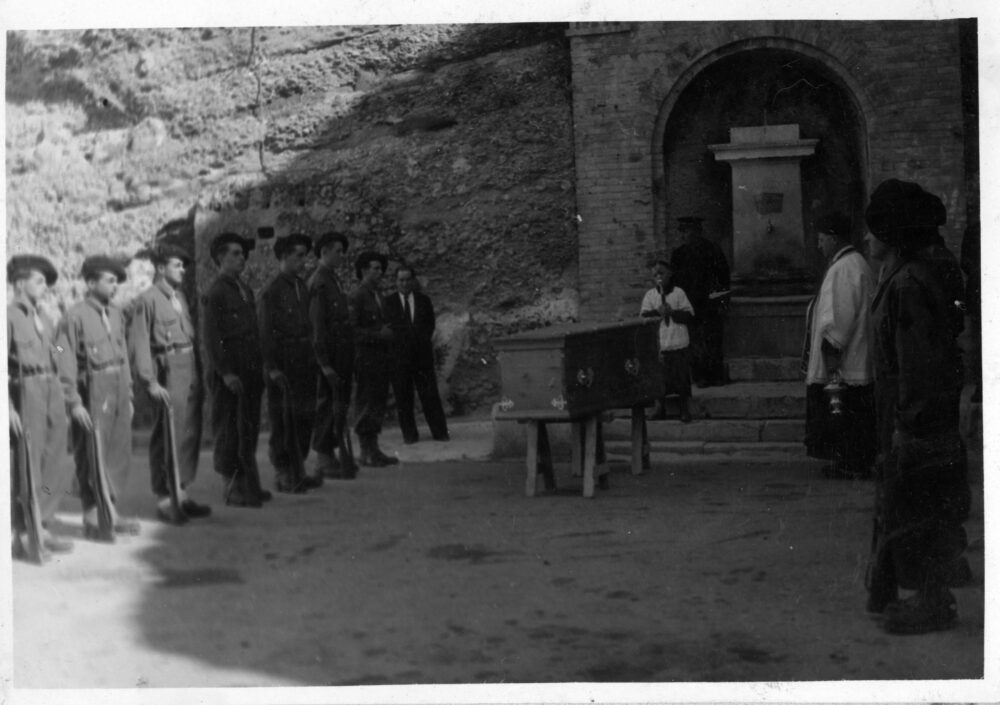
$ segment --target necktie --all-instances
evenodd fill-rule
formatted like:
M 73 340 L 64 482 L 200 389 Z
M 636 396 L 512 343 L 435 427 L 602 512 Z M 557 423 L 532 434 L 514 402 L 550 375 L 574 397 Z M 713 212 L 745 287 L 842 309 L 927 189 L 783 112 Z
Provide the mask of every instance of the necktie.
M 297 301 L 301 302 L 301 297 L 300 282 L 297 276 L 294 281 L 295 290 Z
M 405 295 L 403 297 L 404 307 L 404 311 L 406 316 L 406 320 L 411 323 L 413 322 L 412 312 L 409 301 L 409 296 Z
M 107 311 L 107 308 L 101 308 L 101 319 L 104 326 L 110 336 L 111 331 L 111 327 L 110 322 Z
M 37 333 L 40 338 L 44 336 L 44 328 L 41 319 L 38 314 L 37 311 L 33 311 L 33 319 L 34 327 Z
M 378 292 L 374 292 L 374 298 L 378 308 L 381 313 L 382 307 L 381 300 L 379 295 Z
M 173 290 L 171 293 L 170 302 L 173 308 L 178 314 L 182 314 L 183 312 L 182 306 L 180 301 L 176 294 Z

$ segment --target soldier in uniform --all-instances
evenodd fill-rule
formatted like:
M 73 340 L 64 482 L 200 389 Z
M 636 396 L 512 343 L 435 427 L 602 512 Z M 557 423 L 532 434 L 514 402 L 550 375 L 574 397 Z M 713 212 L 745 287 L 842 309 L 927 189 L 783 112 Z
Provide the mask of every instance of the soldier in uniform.
M 685 291 L 694 310 L 694 317 L 690 325 L 692 375 L 697 386 L 702 387 L 726 384 L 727 377 L 723 362 L 723 314 L 721 293 L 730 290 L 730 269 L 724 254 L 718 244 L 707 239 L 702 234 L 702 218 L 687 216 L 678 219 L 681 245 L 673 251 L 670 263 L 676 285 Z
M 342 265 L 348 246 L 347 238 L 340 233 L 330 232 L 321 235 L 314 248 L 320 262 L 309 282 L 309 311 L 315 356 L 319 369 L 317 388 L 316 416 L 312 445 L 317 454 L 315 478 L 320 480 L 324 477 L 351 479 L 357 474 L 354 458 L 344 453 L 337 459 L 333 452 L 345 432 L 347 410 L 350 400 L 354 367 L 354 340 L 350 320 L 348 297 L 336 271 Z
M 99 538 L 96 489 L 91 482 L 90 437 L 95 432 L 100 438 L 103 455 L 98 462 L 102 462 L 109 484 L 114 532 L 120 534 L 139 534 L 138 521 L 121 517 L 115 505 L 125 490 L 131 453 L 132 387 L 123 311 L 111 303 L 118 286 L 127 277 L 122 264 L 106 256 L 91 256 L 84 261 L 81 273 L 88 289 L 84 300 L 71 307 L 63 318 L 58 333 L 59 373 L 72 422 L 71 437 L 83 514 L 84 537 Z
M 228 231 L 215 237 L 210 244 L 210 254 L 220 272 L 202 299 L 203 338 L 206 355 L 209 389 L 212 396 L 212 425 L 214 440 L 214 470 L 226 479 L 225 501 L 227 505 L 241 507 L 259 507 L 273 496 L 261 487 L 255 455 L 260 428 L 260 409 L 263 390 L 263 375 L 254 296 L 252 290 L 240 278 L 253 242 Z
M 355 262 L 355 272 L 360 284 L 351 298 L 351 323 L 355 333 L 356 353 L 355 360 L 358 386 L 356 400 L 357 418 L 355 429 L 361 443 L 361 465 L 380 467 L 398 463 L 398 459 L 384 454 L 377 445 L 385 414 L 392 366 L 391 353 L 393 332 L 384 315 L 382 298 L 379 292 L 379 284 L 387 265 L 387 257 L 376 252 L 368 251 L 361 254 Z
M 187 496 L 187 489 L 195 479 L 201 438 L 201 401 L 194 329 L 188 304 L 181 289 L 186 267 L 192 262 L 187 252 L 175 245 L 160 244 L 150 252 L 155 271 L 154 283 L 136 298 L 129 327 L 129 349 L 136 379 L 153 401 L 155 418 L 149 448 L 151 486 L 157 501 L 157 515 L 162 521 L 184 523 L 188 517 L 204 517 L 211 513 L 210 507 L 199 504 Z M 168 482 L 169 464 L 175 460 L 178 465 L 181 483 L 179 490 L 181 517 L 171 517 L 171 500 Z M 176 459 L 171 458 L 167 435 L 167 404 L 171 408 L 174 421 Z
M 49 552 L 65 552 L 72 549 L 72 543 L 50 533 L 47 527 L 52 521 L 65 487 L 68 476 L 63 467 L 67 427 L 64 396 L 57 377 L 53 325 L 36 307 L 47 289 L 57 280 L 57 271 L 47 258 L 31 255 L 16 255 L 7 264 L 7 280 L 14 288 L 15 298 L 8 308 L 8 365 L 9 419 L 12 443 L 26 431 L 34 486 L 39 490 L 37 495 L 43 529 L 42 544 Z M 21 553 L 21 533 L 25 528 L 25 518 L 12 502 L 12 535 L 15 556 Z M 16 499 L 20 488 L 12 486 L 11 498 Z M 10 472 L 13 485 L 17 473 Z
M 316 391 L 316 369 L 309 316 L 309 292 L 302 278 L 312 246 L 311 238 L 302 234 L 293 234 L 275 241 L 274 252 L 280 263 L 280 272 L 262 291 L 259 304 L 259 318 L 262 354 L 267 388 L 267 405 L 271 431 L 269 445 L 269 456 L 276 473 L 276 491 L 300 493 L 320 485 L 314 478 L 304 476 L 302 465 L 292 461 L 295 456 L 300 462 L 307 456 L 315 417 Z

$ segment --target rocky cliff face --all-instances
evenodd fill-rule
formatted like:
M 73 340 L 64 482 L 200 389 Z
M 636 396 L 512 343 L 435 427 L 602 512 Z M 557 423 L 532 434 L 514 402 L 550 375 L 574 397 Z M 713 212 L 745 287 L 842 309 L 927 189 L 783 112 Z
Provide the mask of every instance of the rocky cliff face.
M 269 243 L 293 230 L 316 234 L 335 227 L 349 234 L 354 252 L 371 247 L 416 267 L 421 283 L 438 308 L 442 374 L 451 410 L 459 413 L 489 404 L 498 396 L 498 372 L 490 341 L 495 336 L 576 315 L 576 244 L 570 73 L 567 43 L 561 26 L 514 24 L 27 32 L 7 33 L 7 253 L 35 251 L 53 258 L 62 273 L 51 303 L 58 309 L 82 294 L 76 275 L 84 257 L 100 251 L 130 257 L 169 222 L 181 220 L 198 253 L 198 282 L 208 281 L 214 272 L 204 253 L 206 239 L 225 226 L 260 238 L 249 279 L 258 286 L 275 271 Z M 120 292 L 124 304 L 143 284 L 139 275 Z

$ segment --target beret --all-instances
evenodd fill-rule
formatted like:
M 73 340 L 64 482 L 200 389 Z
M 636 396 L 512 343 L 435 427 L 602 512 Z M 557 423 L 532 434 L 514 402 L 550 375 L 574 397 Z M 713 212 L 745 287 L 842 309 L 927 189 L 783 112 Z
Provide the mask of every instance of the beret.
M 126 271 L 122 263 L 117 260 L 105 255 L 95 255 L 85 259 L 81 269 L 81 277 L 86 281 L 94 278 L 105 272 L 113 274 L 119 283 L 123 282 L 127 279 Z
M 368 267 L 370 262 L 377 261 L 381 264 L 384 273 L 387 268 L 388 262 L 386 255 L 373 251 L 365 251 L 359 255 L 355 262 L 355 271 L 357 279 L 362 279 L 363 271 Z
M 850 239 L 851 233 L 851 222 L 849 217 L 842 213 L 837 212 L 821 215 L 815 222 L 815 229 L 817 233 L 832 234 L 841 239 L 845 240 Z
M 190 265 L 193 260 L 191 256 L 186 249 L 174 244 L 164 243 L 160 243 L 153 247 L 150 252 L 150 259 L 156 264 L 165 264 L 171 258 L 179 258 L 186 266 Z
M 889 243 L 897 244 L 905 237 L 903 231 L 911 231 L 915 229 L 932 229 L 943 225 L 947 218 L 946 210 L 940 198 L 924 190 L 919 184 L 893 179 L 889 179 L 881 183 L 871 195 L 865 214 L 865 220 L 869 230 L 876 238 Z
M 315 247 L 315 255 L 320 256 L 323 249 L 334 242 L 340 242 L 343 246 L 344 251 L 346 252 L 349 246 L 347 237 L 339 232 L 331 231 L 321 235 L 317 241 Z
M 43 274 L 48 286 L 52 286 L 58 278 L 58 274 L 52 262 L 43 256 L 33 255 L 15 255 L 8 261 L 7 270 L 7 280 L 12 283 L 25 277 L 32 271 L 37 271 Z
M 216 260 L 218 256 L 229 244 L 234 243 L 240 245 L 243 250 L 244 256 L 248 255 L 250 250 L 254 249 L 255 245 L 254 241 L 231 232 L 224 232 L 214 237 L 211 242 L 210 247 L 210 254 L 213 260 Z
M 311 251 L 313 247 L 312 239 L 307 235 L 299 233 L 294 233 L 276 240 L 273 249 L 275 256 L 280 260 L 296 246 L 301 246 L 305 247 L 307 252 Z

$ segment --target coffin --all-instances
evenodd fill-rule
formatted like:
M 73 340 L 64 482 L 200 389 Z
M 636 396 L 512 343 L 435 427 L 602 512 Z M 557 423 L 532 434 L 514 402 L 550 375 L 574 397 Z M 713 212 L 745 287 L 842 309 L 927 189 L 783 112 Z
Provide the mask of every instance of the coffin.
M 610 409 L 649 404 L 663 394 L 664 382 L 659 356 L 658 332 L 660 319 L 637 319 L 608 324 L 576 323 L 540 328 L 493 341 L 501 368 L 502 396 L 497 415 L 498 419 L 569 421 Z

